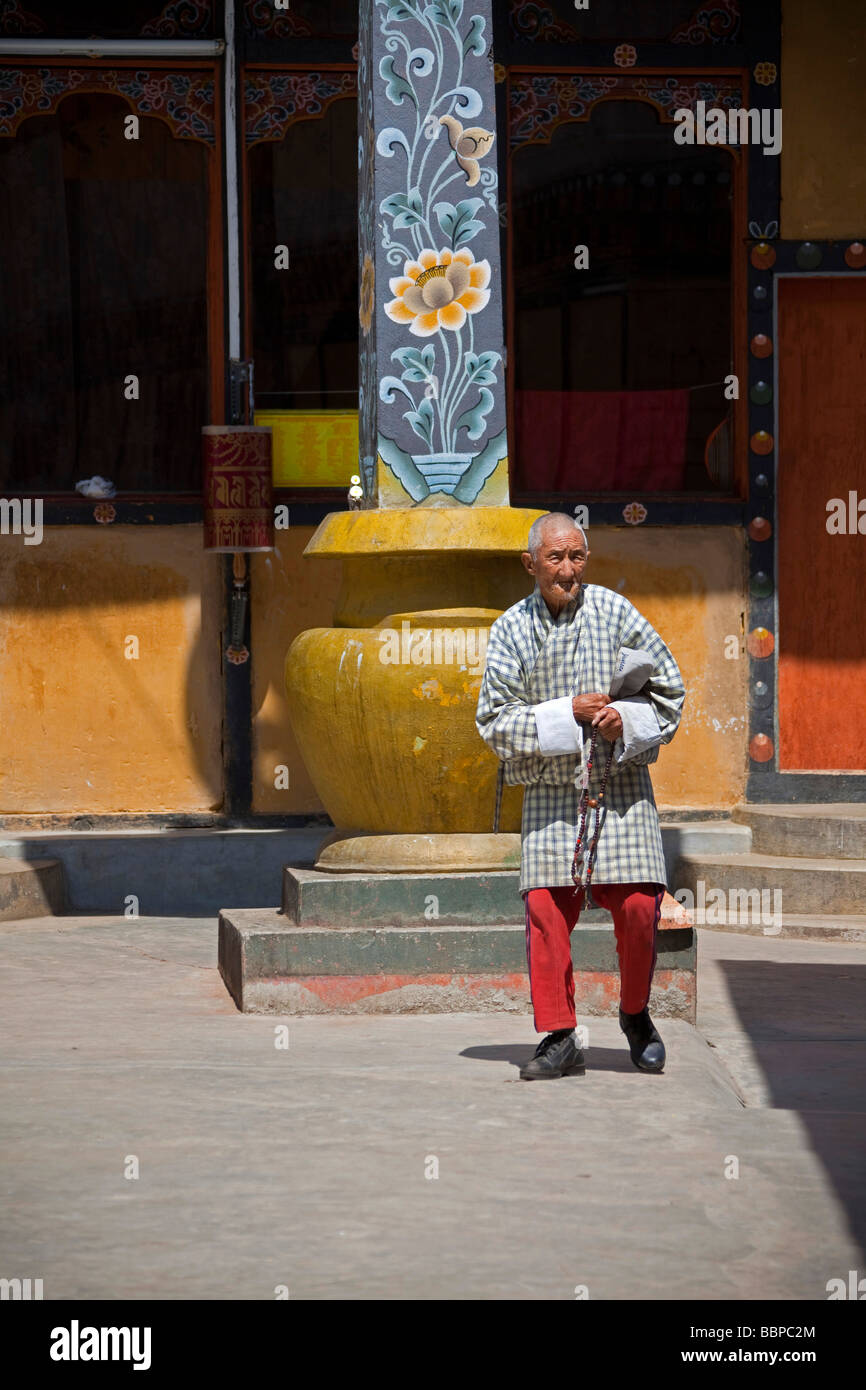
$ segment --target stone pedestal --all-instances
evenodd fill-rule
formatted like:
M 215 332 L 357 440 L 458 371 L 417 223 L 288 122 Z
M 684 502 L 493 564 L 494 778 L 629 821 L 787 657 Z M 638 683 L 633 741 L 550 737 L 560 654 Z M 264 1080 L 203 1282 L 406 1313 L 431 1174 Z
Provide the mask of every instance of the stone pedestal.
M 481 874 L 336 874 L 290 868 L 284 870 L 283 911 L 225 910 L 220 914 L 219 963 L 222 977 L 240 1010 L 253 1013 L 396 1013 L 503 1010 L 531 1013 L 525 950 L 525 929 L 516 871 Z M 604 910 L 594 909 L 583 913 L 572 940 L 578 1014 L 616 1016 L 619 1002 L 619 974 L 612 920 Z M 656 970 L 650 1007 L 654 1016 L 695 1020 L 696 934 L 682 910 L 669 898 L 663 907 Z

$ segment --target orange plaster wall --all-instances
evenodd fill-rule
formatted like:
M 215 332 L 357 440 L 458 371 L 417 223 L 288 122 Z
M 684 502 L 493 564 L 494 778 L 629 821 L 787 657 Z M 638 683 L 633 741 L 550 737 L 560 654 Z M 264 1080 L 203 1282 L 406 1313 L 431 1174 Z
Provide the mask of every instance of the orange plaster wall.
M 672 744 L 662 749 L 652 774 L 658 805 L 667 808 L 728 809 L 743 799 L 746 773 L 745 730 L 747 662 L 744 657 L 743 612 L 745 549 L 742 532 L 735 528 L 667 528 L 662 530 L 599 528 L 590 532 L 591 558 L 587 579 L 623 591 L 666 639 L 681 666 L 688 691 L 683 721 Z M 312 787 L 289 723 L 283 684 L 283 661 L 293 638 L 308 627 L 331 626 L 340 583 L 340 561 L 301 558 L 314 528 L 294 528 L 277 534 L 278 551 L 272 556 L 253 556 L 254 810 L 313 815 L 324 810 Z M 281 763 L 289 768 L 289 787 L 285 791 L 274 788 L 274 769 Z M 735 636 L 738 659 L 725 657 L 725 642 Z
M 677 658 L 687 691 L 682 722 L 671 744 L 663 747 L 651 773 L 658 807 L 728 810 L 744 798 L 746 771 L 746 687 L 748 664 L 745 656 L 743 622 L 746 551 L 742 532 L 737 528 L 687 527 L 629 531 L 601 527 L 588 533 L 591 554 L 586 578 L 624 593 L 654 626 Z M 726 640 L 734 636 L 736 643 L 737 658 L 726 658 Z
M 0 814 L 165 812 L 194 812 L 221 809 L 220 688 L 218 619 L 221 601 L 220 559 L 203 553 L 201 526 L 163 527 L 46 527 L 41 545 L 25 546 L 23 536 L 0 536 Z M 126 638 L 138 637 L 139 659 L 124 657 Z
M 260 813 L 315 814 L 325 811 L 309 780 L 289 719 L 284 683 L 285 654 L 296 636 L 307 628 L 331 626 L 342 575 L 342 562 L 328 559 L 303 560 L 303 551 L 316 528 L 309 526 L 276 531 L 274 553 L 251 556 L 253 683 L 253 810 Z M 288 788 L 275 787 L 275 770 L 282 765 L 288 769 Z
M 866 125 L 866 26 L 863 0 L 833 0 L 829 7 L 810 0 L 782 0 L 781 86 L 783 115 L 781 165 L 781 237 L 788 239 L 807 238 L 826 239 L 862 236 L 866 227 L 866 164 L 860 154 Z

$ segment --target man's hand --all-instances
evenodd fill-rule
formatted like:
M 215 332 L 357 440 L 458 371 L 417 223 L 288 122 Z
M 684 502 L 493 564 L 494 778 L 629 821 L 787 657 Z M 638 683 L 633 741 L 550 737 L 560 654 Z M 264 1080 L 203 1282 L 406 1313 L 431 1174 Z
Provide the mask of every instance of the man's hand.
M 595 718 L 604 707 L 610 703 L 610 696 L 599 692 L 595 692 L 573 697 L 572 704 L 573 714 L 576 721 L 581 722 L 594 722 Z
M 606 707 L 596 714 L 592 721 L 593 726 L 597 727 L 608 742 L 614 742 L 622 735 L 623 727 L 621 716 L 617 710 L 610 707 Z

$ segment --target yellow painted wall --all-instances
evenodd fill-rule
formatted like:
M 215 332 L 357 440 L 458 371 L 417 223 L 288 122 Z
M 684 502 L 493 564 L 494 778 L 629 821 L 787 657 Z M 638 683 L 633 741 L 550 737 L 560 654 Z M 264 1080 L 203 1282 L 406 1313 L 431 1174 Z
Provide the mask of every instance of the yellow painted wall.
M 687 691 L 682 722 L 672 743 L 662 749 L 651 773 L 659 807 L 728 809 L 744 799 L 747 755 L 746 707 L 748 662 L 745 654 L 743 624 L 746 550 L 743 533 L 737 528 L 688 528 L 620 530 L 599 528 L 589 533 L 591 557 L 587 567 L 586 582 L 598 582 L 625 594 L 661 634 L 680 665 Z M 737 637 L 738 659 L 725 657 L 726 638 Z
M 221 809 L 219 618 L 221 599 L 221 558 L 203 553 L 201 526 L 150 527 L 46 527 L 41 545 L 25 546 L 23 536 L 0 536 L 0 814 L 162 812 L 193 812 Z M 138 637 L 139 659 L 124 657 L 128 637 Z
M 736 528 L 693 528 L 659 529 L 597 528 L 590 533 L 591 556 L 586 579 L 624 592 L 664 636 L 681 666 L 688 690 L 683 722 L 672 745 L 663 749 L 651 773 L 660 807 L 726 809 L 743 799 L 746 773 L 746 665 L 742 625 L 745 553 L 743 534 Z M 253 605 L 255 748 L 254 810 L 297 814 L 322 811 L 289 726 L 281 666 L 294 636 L 309 627 L 331 625 L 340 587 L 340 560 L 301 557 L 312 527 L 278 533 L 279 555 L 253 557 L 254 600 Z M 281 762 L 289 768 L 289 789 L 274 789 L 274 770 Z M 740 659 L 725 658 L 725 638 L 736 636 Z M 403 607 L 403 595 L 394 593 L 395 612 Z
M 24 546 L 22 537 L 3 536 L 0 547 L 0 815 L 210 811 L 221 808 L 219 646 L 220 560 L 202 552 L 200 526 L 45 529 L 42 546 Z M 624 591 L 666 637 L 682 667 L 689 690 L 682 728 L 652 770 L 659 806 L 725 809 L 742 798 L 745 774 L 746 662 L 724 659 L 725 637 L 741 633 L 744 547 L 736 528 L 597 530 L 592 531 L 589 579 Z M 283 683 L 284 655 L 298 632 L 332 622 L 343 575 L 340 560 L 301 558 L 313 527 L 278 532 L 275 554 L 253 556 L 254 810 L 303 815 L 322 811 L 288 722 Z M 124 641 L 130 635 L 139 637 L 139 660 L 124 658 Z M 274 787 L 275 768 L 284 763 L 290 771 L 287 791 Z
M 866 163 L 861 155 L 866 127 L 866 11 L 863 0 L 833 0 L 830 5 L 815 4 L 815 0 L 783 0 L 781 81 L 783 121 L 783 141 L 781 157 L 781 237 L 790 239 L 862 237 L 866 228 Z

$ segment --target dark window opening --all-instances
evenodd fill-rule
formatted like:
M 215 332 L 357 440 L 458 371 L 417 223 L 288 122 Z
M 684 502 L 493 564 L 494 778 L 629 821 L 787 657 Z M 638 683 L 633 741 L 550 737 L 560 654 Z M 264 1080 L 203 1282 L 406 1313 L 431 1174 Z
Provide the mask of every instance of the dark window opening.
M 163 121 L 141 117 L 137 141 L 123 138 L 127 103 L 110 95 L 80 94 L 64 99 L 56 114 L 27 119 L 14 138 L 0 141 L 0 485 L 5 491 L 74 491 L 76 481 L 98 475 L 111 479 L 118 491 L 200 491 L 200 429 L 207 421 L 207 148 L 195 141 L 174 139 Z
M 675 145 L 673 124 L 660 122 L 654 109 L 641 101 L 600 102 L 588 122 L 561 125 L 548 145 L 528 145 L 514 152 L 512 187 L 514 319 L 515 490 L 521 493 L 730 492 L 732 488 L 732 403 L 724 397 L 724 379 L 731 371 L 731 241 L 732 158 L 724 149 Z M 576 268 L 582 245 L 588 249 L 588 268 Z
M 256 404 L 261 409 L 356 410 L 358 402 L 358 193 L 356 100 L 337 100 L 319 118 L 291 124 L 281 142 L 261 142 L 248 152 L 251 210 L 251 261 Z M 277 269 L 275 247 L 287 247 L 290 268 Z
M 63 37 L 98 38 L 211 38 L 222 32 L 223 0 L 88 0 L 84 3 L 67 0 L 0 0 L 0 36 L 38 38 Z

